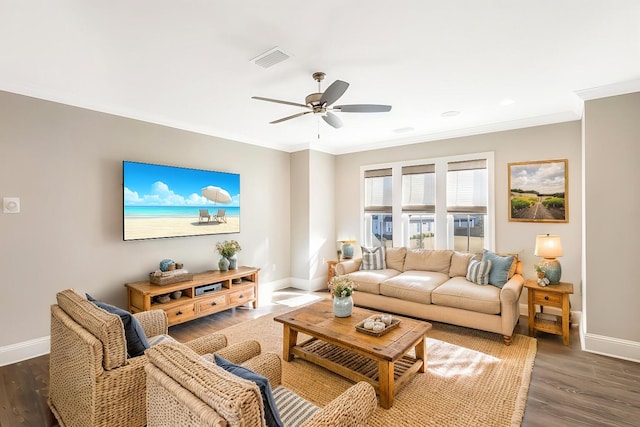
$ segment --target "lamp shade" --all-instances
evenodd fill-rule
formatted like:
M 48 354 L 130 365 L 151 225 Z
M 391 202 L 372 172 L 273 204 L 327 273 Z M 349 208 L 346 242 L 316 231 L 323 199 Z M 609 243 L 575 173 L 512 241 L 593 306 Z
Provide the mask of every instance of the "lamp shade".
M 545 258 L 554 258 L 559 257 L 563 255 L 561 240 L 559 236 L 546 234 L 547 235 L 540 235 L 536 236 L 536 241 L 534 253 L 537 257 L 538 256 Z

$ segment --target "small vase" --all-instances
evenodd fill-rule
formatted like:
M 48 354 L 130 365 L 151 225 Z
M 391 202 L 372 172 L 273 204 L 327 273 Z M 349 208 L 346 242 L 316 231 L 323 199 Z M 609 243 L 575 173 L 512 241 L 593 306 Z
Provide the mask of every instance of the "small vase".
M 353 307 L 353 301 L 352 296 L 340 297 L 334 296 L 333 303 L 333 309 L 335 317 L 347 317 L 351 316 Z
M 232 257 L 228 258 L 229 262 L 229 270 L 233 270 L 237 269 L 237 256 L 234 254 Z
M 230 261 L 226 258 L 225 257 L 221 257 L 218 264 L 219 269 L 221 272 L 225 272 L 229 270 Z

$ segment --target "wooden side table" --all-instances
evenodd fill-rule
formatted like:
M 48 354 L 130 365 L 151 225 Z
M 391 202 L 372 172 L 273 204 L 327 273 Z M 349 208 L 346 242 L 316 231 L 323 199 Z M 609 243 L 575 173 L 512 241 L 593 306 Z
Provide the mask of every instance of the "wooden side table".
M 326 262 L 328 266 L 327 284 L 329 284 L 331 280 L 335 275 L 335 269 L 336 265 L 342 260 L 328 260 Z
M 525 286 L 528 290 L 529 333 L 529 336 L 535 336 L 535 331 L 541 331 L 563 336 L 563 345 L 569 345 L 570 303 L 569 295 L 573 293 L 573 284 L 564 282 L 553 285 L 549 285 L 544 287 L 539 285 L 536 280 L 527 280 Z M 544 306 L 559 308 L 563 311 L 561 316 L 554 315 L 542 312 Z M 535 308 L 536 304 L 541 306 L 541 312 L 537 313 Z

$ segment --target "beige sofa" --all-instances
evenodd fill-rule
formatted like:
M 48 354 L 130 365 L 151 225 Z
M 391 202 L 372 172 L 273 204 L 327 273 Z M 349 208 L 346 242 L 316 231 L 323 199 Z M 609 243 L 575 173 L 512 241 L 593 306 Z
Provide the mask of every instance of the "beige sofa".
M 514 329 L 519 319 L 519 299 L 523 288 L 522 265 L 515 255 L 507 267 L 509 272 L 502 271 L 509 258 L 485 251 L 484 259 L 494 259 L 495 275 L 503 274 L 505 282 L 501 287 L 489 284 L 480 285 L 466 279 L 468 268 L 475 255 L 448 250 L 411 250 L 401 247 L 385 249 L 385 268 L 370 270 L 361 270 L 362 258 L 342 261 L 336 265 L 336 275 L 349 275 L 358 285 L 352 296 L 356 305 L 413 317 L 452 324 L 502 334 L 505 344 L 510 345 Z

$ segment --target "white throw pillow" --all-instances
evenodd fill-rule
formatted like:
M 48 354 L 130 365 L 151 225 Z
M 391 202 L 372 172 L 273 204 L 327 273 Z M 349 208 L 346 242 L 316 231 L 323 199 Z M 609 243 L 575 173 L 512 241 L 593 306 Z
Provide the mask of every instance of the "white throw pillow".
M 468 269 L 466 277 L 467 280 L 480 285 L 489 285 L 489 275 L 491 268 L 491 260 L 481 261 L 475 260 L 471 260 Z

